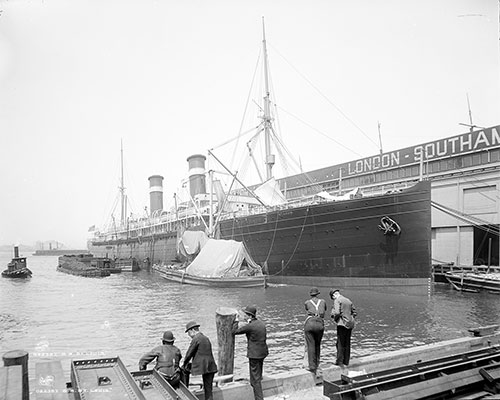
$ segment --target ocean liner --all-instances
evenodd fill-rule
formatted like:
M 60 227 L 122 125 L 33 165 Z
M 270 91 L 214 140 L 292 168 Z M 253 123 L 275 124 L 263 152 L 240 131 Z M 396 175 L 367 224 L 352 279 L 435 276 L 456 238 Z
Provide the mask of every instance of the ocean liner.
M 157 174 L 150 177 L 150 208 L 148 216 L 134 219 L 127 218 L 123 179 L 121 187 L 121 218 L 103 229 L 94 231 L 88 243 L 89 251 L 97 257 L 135 257 L 145 265 L 170 263 L 178 257 L 178 243 L 184 230 L 205 230 L 210 237 L 238 240 L 244 243 L 250 255 L 263 269 L 271 283 L 348 287 L 428 287 L 431 267 L 431 205 L 430 182 L 418 178 L 411 184 L 394 182 L 390 185 L 362 185 L 358 188 L 342 186 L 346 166 L 339 165 L 320 170 L 274 179 L 272 170 L 275 160 L 270 143 L 275 136 L 269 89 L 266 78 L 261 120 L 258 130 L 265 139 L 265 177 L 263 184 L 247 187 L 211 150 L 207 154 L 223 167 L 233 179 L 229 190 L 224 190 L 220 182 L 205 170 L 206 155 L 196 154 L 188 157 L 189 199 L 185 202 L 179 202 L 170 210 L 163 210 L 163 177 Z M 391 166 L 395 162 L 393 154 L 385 153 L 352 164 L 383 168 Z M 267 75 L 267 54 L 265 34 L 263 44 L 264 71 Z M 347 171 L 352 176 L 363 171 Z

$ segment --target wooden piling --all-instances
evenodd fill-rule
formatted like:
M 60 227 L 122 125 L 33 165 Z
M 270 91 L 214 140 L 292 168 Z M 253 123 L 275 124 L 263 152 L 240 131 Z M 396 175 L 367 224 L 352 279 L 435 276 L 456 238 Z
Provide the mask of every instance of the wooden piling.
M 237 313 L 236 309 L 225 307 L 221 307 L 216 310 L 216 324 L 218 343 L 218 375 L 229 375 L 233 374 L 234 368 L 234 356 L 235 340 L 232 334 L 232 329 Z
M 3 358 L 4 366 L 7 367 L 18 365 L 22 366 L 22 400 L 29 400 L 29 388 L 28 365 L 28 359 L 29 355 L 28 352 L 21 350 L 15 350 L 4 353 L 2 357 Z

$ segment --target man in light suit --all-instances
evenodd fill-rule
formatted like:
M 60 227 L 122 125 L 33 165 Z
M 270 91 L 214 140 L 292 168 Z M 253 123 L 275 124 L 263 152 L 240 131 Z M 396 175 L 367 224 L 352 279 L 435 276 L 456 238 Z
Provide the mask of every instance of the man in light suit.
M 191 321 L 186 324 L 186 328 L 185 332 L 190 336 L 192 340 L 186 353 L 183 367 L 186 371 L 188 363 L 192 360 L 191 374 L 196 375 L 202 375 L 205 400 L 213 400 L 212 389 L 214 376 L 217 371 L 217 366 L 213 357 L 211 342 L 204 334 L 199 331 L 199 325 L 195 321 Z
M 331 316 L 337 324 L 337 354 L 336 365 L 343 367 L 349 365 L 350 357 L 351 338 L 352 330 L 355 325 L 355 320 L 356 314 L 355 307 L 349 299 L 341 295 L 339 289 L 332 289 L 330 292 L 330 296 L 334 302 Z
M 240 327 L 238 321 L 235 321 L 233 328 L 233 335 L 246 334 L 247 340 L 247 357 L 249 360 L 249 369 L 250 383 L 253 389 L 255 400 L 262 400 L 264 399 L 262 387 L 261 383 L 263 370 L 263 363 L 265 358 L 268 354 L 268 349 L 266 341 L 266 328 L 264 323 L 256 318 L 256 308 L 252 306 L 246 306 L 243 310 L 246 316 L 246 323 L 241 326 Z

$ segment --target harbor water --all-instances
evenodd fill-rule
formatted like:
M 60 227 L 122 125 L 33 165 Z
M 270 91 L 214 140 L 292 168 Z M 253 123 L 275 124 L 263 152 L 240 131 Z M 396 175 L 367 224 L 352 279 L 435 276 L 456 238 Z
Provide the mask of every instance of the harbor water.
M 70 360 L 119 356 L 130 371 L 137 370 L 140 356 L 160 343 L 163 331 L 172 330 L 176 338 L 175 343 L 184 355 L 191 340 L 184 331 L 185 324 L 192 319 L 201 324 L 201 331 L 211 338 L 216 358 L 217 346 L 215 314 L 218 307 L 242 308 L 246 305 L 257 306 L 258 316 L 267 324 L 270 355 L 265 361 L 264 374 L 269 375 L 294 368 L 301 368 L 304 354 L 303 324 L 304 320 L 304 301 L 309 298 L 309 287 L 291 286 L 276 286 L 265 289 L 225 289 L 190 286 L 166 281 L 154 272 L 144 270 L 133 273 L 114 274 L 105 278 L 85 278 L 56 272 L 57 257 L 20 254 L 28 257 L 28 266 L 33 272 L 32 278 L 24 280 L 0 279 L 0 354 L 15 349 L 27 350 L 30 355 L 30 376 L 37 361 L 61 360 L 65 374 L 69 379 Z M 500 296 L 488 293 L 464 293 L 455 291 L 447 285 L 437 284 L 431 287 L 427 295 L 417 296 L 395 295 L 366 290 L 346 290 L 342 293 L 353 301 L 358 312 L 358 322 L 352 336 L 352 354 L 353 358 L 471 335 L 467 328 L 500 323 Z M 323 367 L 332 365 L 335 360 L 335 330 L 333 322 L 327 317 L 321 357 Z M 235 353 L 235 375 L 241 378 L 248 377 L 246 353 L 246 337 L 237 337 Z M 0 252 L 0 264 L 2 271 L 13 256 L 11 252 Z M 321 288 L 320 297 L 326 300 L 330 311 L 332 303 L 328 296 L 328 288 Z

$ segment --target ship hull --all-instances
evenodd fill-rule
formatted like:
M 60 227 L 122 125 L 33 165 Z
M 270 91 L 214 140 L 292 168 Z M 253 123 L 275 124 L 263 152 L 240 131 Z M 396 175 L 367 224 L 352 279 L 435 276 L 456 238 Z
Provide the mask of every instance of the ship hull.
M 230 278 L 216 277 L 205 277 L 190 275 L 181 270 L 177 270 L 166 266 L 158 266 L 154 265 L 152 269 L 160 274 L 163 278 L 167 280 L 184 284 L 213 287 L 226 288 L 255 288 L 257 287 L 266 288 L 266 275 L 256 276 L 234 277 Z
M 308 205 L 226 220 L 220 222 L 220 235 L 222 239 L 231 239 L 244 242 L 251 256 L 269 275 L 268 283 L 273 283 L 349 287 L 402 286 L 428 287 L 431 275 L 431 215 L 430 182 L 420 182 L 412 188 L 387 195 Z M 149 238 L 123 240 L 119 242 L 91 243 L 89 249 L 92 253 L 111 256 L 117 252 L 150 261 L 159 260 L 169 263 L 176 257 L 176 234 L 172 232 Z M 388 217 L 388 221 L 395 222 L 400 232 L 387 232 L 381 220 Z

